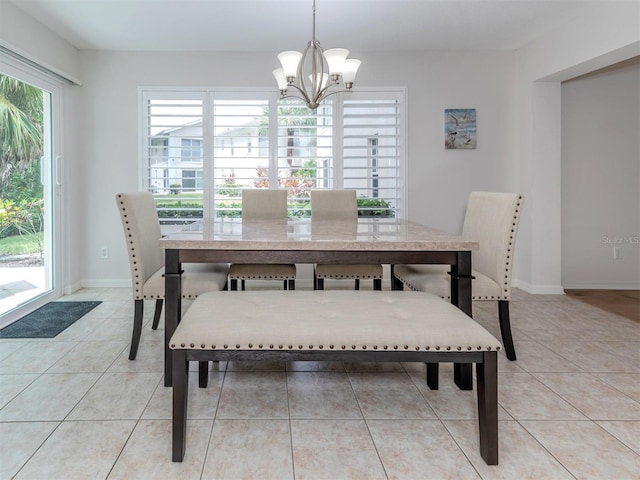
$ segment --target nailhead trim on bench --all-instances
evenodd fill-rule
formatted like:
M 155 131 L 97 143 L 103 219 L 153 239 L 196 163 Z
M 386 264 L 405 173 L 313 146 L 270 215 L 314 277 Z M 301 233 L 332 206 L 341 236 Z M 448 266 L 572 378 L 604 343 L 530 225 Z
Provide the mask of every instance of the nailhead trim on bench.
M 236 344 L 234 349 L 241 350 L 265 350 L 284 349 L 284 345 L 278 345 L 277 348 L 271 343 L 268 348 L 259 343 L 255 349 L 253 343 L 245 345 Z M 380 347 L 376 345 L 368 347 L 364 345 L 359 346 L 351 345 L 351 350 L 356 350 L 360 348 L 363 350 L 377 350 L 381 348 L 385 350 L 392 348 L 397 351 L 399 347 L 397 344 L 392 347 L 385 345 Z M 213 343 L 209 349 L 205 344 L 201 344 L 198 349 L 207 350 L 228 350 L 229 346 L 225 343 L 221 348 Z M 445 346 L 444 348 L 448 351 L 454 350 L 461 351 L 464 349 L 468 351 L 472 351 L 474 347 L 470 346 L 463 347 L 459 346 L 454 347 L 450 346 Z M 443 347 L 439 346 L 430 346 L 418 346 L 410 347 L 418 351 L 421 349 L 428 351 L 432 348 L 438 351 Z M 324 345 L 318 345 L 316 349 L 312 344 L 307 348 L 303 345 L 298 345 L 298 349 L 303 350 L 309 350 L 324 349 Z M 181 343 L 179 348 L 175 343 L 170 343 L 170 349 L 186 348 L 186 344 Z M 494 350 L 498 351 L 502 348 L 499 346 L 494 347 L 488 346 L 483 349 L 489 351 Z M 409 345 L 404 345 L 403 350 L 410 350 Z M 475 348 L 479 351 L 483 350 L 482 345 Z M 340 347 L 343 351 L 347 348 L 345 344 Z M 195 344 L 190 344 L 191 349 L 196 348 Z M 328 349 L 335 349 L 334 345 L 330 345 Z M 288 345 L 289 350 L 293 349 L 293 345 Z

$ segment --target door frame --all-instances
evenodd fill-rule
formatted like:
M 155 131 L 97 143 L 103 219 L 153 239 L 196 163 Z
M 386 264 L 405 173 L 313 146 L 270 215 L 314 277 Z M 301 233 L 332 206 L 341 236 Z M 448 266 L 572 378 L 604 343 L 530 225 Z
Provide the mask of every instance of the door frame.
M 64 178 L 65 180 L 63 149 L 63 84 L 58 80 L 1 52 L 0 53 L 0 72 L 45 91 L 50 94 L 49 117 L 50 126 L 49 133 L 44 133 L 45 151 L 42 158 L 50 157 L 43 163 L 46 168 L 44 190 L 45 201 L 50 201 L 50 212 L 49 216 L 51 220 L 46 228 L 52 228 L 50 235 L 50 242 L 45 242 L 45 253 L 47 260 L 45 264 L 45 273 L 51 281 L 50 289 L 5 313 L 0 316 L 0 327 L 7 325 L 45 304 L 61 297 L 64 291 L 64 266 L 66 262 L 66 252 L 62 247 L 65 228 L 63 212 L 64 199 Z M 47 140 L 49 144 L 47 149 Z

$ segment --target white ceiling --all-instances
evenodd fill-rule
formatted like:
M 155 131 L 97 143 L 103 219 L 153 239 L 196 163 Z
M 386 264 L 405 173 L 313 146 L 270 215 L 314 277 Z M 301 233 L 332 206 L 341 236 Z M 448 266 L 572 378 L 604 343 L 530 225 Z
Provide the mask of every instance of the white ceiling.
M 302 50 L 312 35 L 312 0 L 0 0 L 0 3 L 10 1 L 80 49 L 144 51 L 277 51 L 289 49 Z M 470 50 L 514 50 L 550 30 L 561 26 L 602 3 L 628 0 L 317 0 L 317 37 L 325 48 L 343 46 L 355 51 Z

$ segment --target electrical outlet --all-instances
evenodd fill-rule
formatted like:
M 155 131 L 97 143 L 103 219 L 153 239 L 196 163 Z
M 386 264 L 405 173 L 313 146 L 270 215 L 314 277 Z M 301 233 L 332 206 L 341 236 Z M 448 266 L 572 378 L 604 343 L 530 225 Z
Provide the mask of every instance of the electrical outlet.
M 617 260 L 622 258 L 622 247 L 618 247 L 613 247 L 613 256 L 614 260 Z
M 109 255 L 108 248 L 106 247 L 102 247 L 100 251 L 100 257 L 104 259 L 108 258 L 108 253 Z

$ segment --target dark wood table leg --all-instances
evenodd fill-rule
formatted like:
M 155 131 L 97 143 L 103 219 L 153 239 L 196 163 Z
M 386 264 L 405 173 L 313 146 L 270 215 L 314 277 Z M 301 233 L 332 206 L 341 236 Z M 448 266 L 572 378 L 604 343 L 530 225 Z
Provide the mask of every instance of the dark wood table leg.
M 451 266 L 451 303 L 456 306 L 470 317 L 473 317 L 472 308 L 472 274 L 471 251 L 461 251 L 457 253 L 457 263 Z M 456 364 L 454 366 L 454 380 L 456 384 L 462 390 L 473 390 L 472 364 Z
M 165 285 L 165 324 L 164 385 L 168 387 L 172 386 L 172 351 L 169 347 L 169 342 L 178 324 L 181 317 L 181 277 L 182 271 L 179 256 L 179 250 L 171 249 L 165 250 L 165 273 L 164 277 Z

